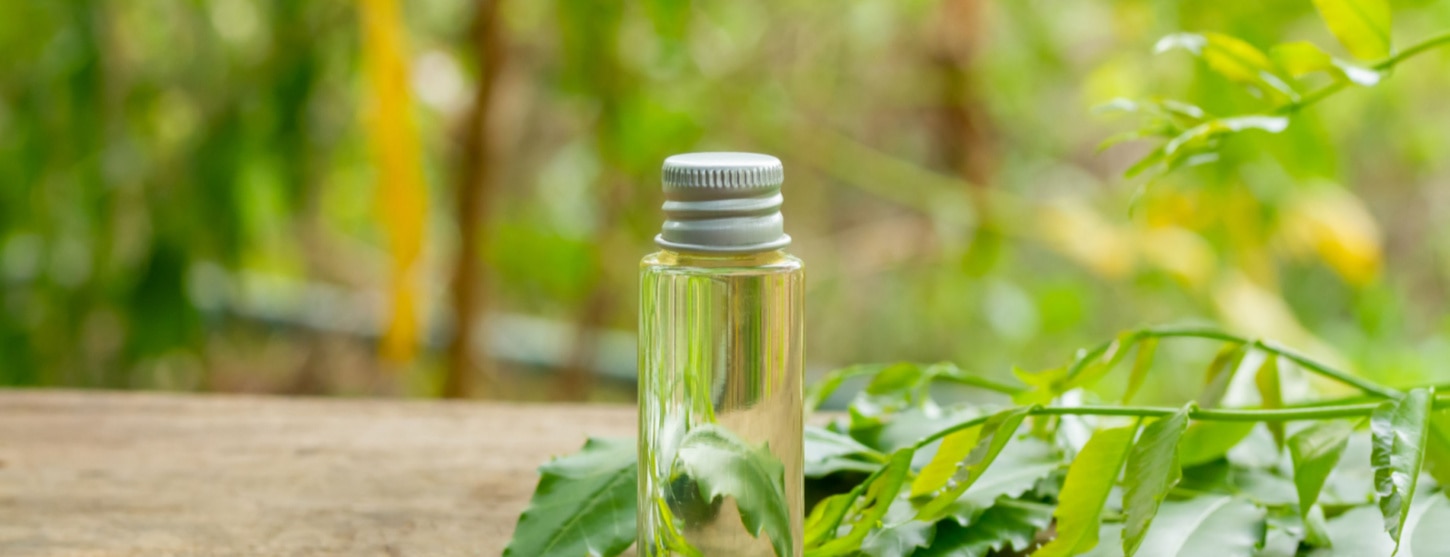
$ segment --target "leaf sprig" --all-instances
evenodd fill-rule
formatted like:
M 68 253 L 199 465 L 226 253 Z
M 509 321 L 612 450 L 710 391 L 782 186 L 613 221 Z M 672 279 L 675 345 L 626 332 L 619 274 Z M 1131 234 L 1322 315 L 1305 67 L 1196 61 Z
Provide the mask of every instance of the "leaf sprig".
M 807 479 L 812 492 L 824 492 L 805 520 L 805 556 L 1007 555 L 1030 551 L 1040 557 L 1084 555 L 1149 556 L 1228 555 L 1254 555 L 1268 544 L 1289 555 L 1374 557 L 1442 539 L 1422 517 L 1444 514 L 1441 471 L 1450 469 L 1449 397 L 1438 397 L 1433 385 L 1401 391 L 1353 375 L 1276 344 L 1209 329 L 1153 328 L 1130 331 L 1074 356 L 1059 369 L 1021 374 L 1024 386 L 980 378 L 952 366 L 903 364 L 852 367 L 828 374 L 812 392 L 821 400 L 853 379 L 867 383 L 843 418 L 808 433 L 806 467 L 822 472 Z M 1202 397 L 1181 407 L 1077 404 L 1078 393 L 1115 372 L 1135 349 L 1130 374 L 1141 385 L 1161 341 L 1214 342 L 1225 350 L 1206 366 L 1204 390 L 1251 372 L 1260 391 L 1269 391 L 1264 375 L 1294 367 L 1360 390 L 1363 396 L 1283 404 L 1282 397 L 1251 406 L 1222 406 L 1223 396 Z M 562 475 L 551 462 L 533 505 L 521 520 L 514 541 L 556 539 L 558 548 L 586 547 L 600 555 L 615 555 L 627 545 L 633 531 L 547 530 L 578 519 L 568 516 L 539 520 L 542 512 L 565 513 L 579 506 L 559 502 L 560 493 L 587 493 L 610 474 Z M 997 407 L 944 405 L 934 399 L 931 386 L 940 381 L 974 385 L 1002 397 L 1034 401 Z M 1365 516 L 1364 508 L 1381 516 L 1382 545 L 1335 548 L 1334 532 Z M 879 433 L 901 420 L 931 429 L 906 444 Z M 1281 444 L 1259 423 L 1285 425 L 1287 438 Z M 608 504 L 633 510 L 633 490 L 610 491 L 628 495 Z M 703 484 L 717 483 L 707 468 L 692 472 Z M 1084 427 L 1091 434 L 1084 444 L 1071 438 Z M 921 422 L 924 414 L 954 417 Z M 1250 357 L 1274 364 L 1243 365 Z M 1342 459 L 1347 454 L 1364 455 L 1363 460 Z
M 1142 123 L 1138 129 L 1117 134 L 1100 144 L 1100 149 L 1125 141 L 1157 138 L 1162 142 L 1124 172 L 1130 178 L 1145 174 L 1150 180 L 1176 169 L 1219 161 L 1223 140 L 1252 130 L 1275 134 L 1285 131 L 1294 115 L 1351 86 L 1369 87 L 1378 84 L 1397 64 L 1450 41 L 1450 33 L 1432 36 L 1395 53 L 1391 40 L 1391 15 L 1388 0 L 1315 0 L 1314 4 L 1329 30 L 1358 61 L 1349 61 L 1333 56 L 1309 41 L 1295 41 L 1275 45 L 1266 52 L 1240 38 L 1218 33 L 1176 33 L 1159 39 L 1154 49 L 1157 53 L 1184 51 L 1201 60 L 1212 73 L 1242 87 L 1262 102 L 1262 108 L 1254 113 L 1224 116 L 1216 116 L 1188 101 L 1167 99 L 1114 100 L 1097 108 L 1102 113 L 1128 113 L 1140 116 Z M 1313 87 L 1305 78 L 1316 75 L 1328 76 L 1329 83 Z

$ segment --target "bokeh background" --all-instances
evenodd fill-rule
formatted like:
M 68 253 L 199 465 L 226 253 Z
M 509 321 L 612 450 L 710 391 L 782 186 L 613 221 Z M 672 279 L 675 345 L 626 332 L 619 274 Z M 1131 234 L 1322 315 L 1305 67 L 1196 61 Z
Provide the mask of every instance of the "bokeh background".
M 0 2 L 0 385 L 546 400 L 631 400 L 638 263 L 660 225 L 658 165 L 669 154 L 699 150 L 745 150 L 776 154 L 787 164 L 786 225 L 809 269 L 807 362 L 811 374 L 858 361 L 949 360 L 993 377 L 1054 366 L 1127 327 L 1194 322 L 1273 339 L 1391 384 L 1450 378 L 1450 55 L 1435 51 L 1404 63 L 1377 87 L 1349 89 L 1298 115 L 1285 133 L 1235 136 L 1219 161 L 1148 181 L 1121 176 L 1151 145 L 1127 144 L 1100 151 L 1098 142 L 1134 124 L 1091 110 L 1116 97 L 1173 97 L 1224 115 L 1255 110 L 1261 103 L 1184 53 L 1153 54 L 1155 39 L 1181 30 L 1226 32 L 1260 46 L 1305 39 L 1342 54 L 1309 2 L 1239 2 L 1004 0 L 493 0 L 161 0 Z M 1450 2 L 1395 0 L 1397 42 L 1450 29 Z M 1192 392 L 1203 351 L 1168 358 L 1153 389 Z

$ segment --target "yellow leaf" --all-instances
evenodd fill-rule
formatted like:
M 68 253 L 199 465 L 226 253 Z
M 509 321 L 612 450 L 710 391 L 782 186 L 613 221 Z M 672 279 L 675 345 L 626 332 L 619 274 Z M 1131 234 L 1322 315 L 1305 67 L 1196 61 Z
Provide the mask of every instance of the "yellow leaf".
M 1122 278 L 1131 273 L 1135 265 L 1132 239 L 1126 231 L 1108 222 L 1088 207 L 1078 204 L 1064 202 L 1049 205 L 1042 210 L 1039 219 L 1041 232 L 1050 246 L 1098 275 L 1109 278 Z
M 941 445 L 933 459 L 924 467 L 911 486 L 911 497 L 919 497 L 929 495 L 947 485 L 975 445 L 982 428 L 978 425 L 949 435 L 943 439 Z
M 1216 256 L 1211 246 L 1198 235 L 1178 227 L 1161 227 L 1144 230 L 1139 237 L 1139 248 L 1144 260 L 1165 271 L 1187 285 L 1197 288 L 1205 286 L 1212 277 L 1216 269 Z
M 369 97 L 364 116 L 375 157 L 380 181 L 377 202 L 378 216 L 387 237 L 392 266 L 390 275 L 391 313 L 381 346 L 383 356 L 396 361 L 410 361 L 416 349 L 418 333 L 416 276 L 422 248 L 426 208 L 426 193 L 417 128 L 413 116 L 413 101 L 409 87 L 404 25 L 396 0 L 361 0 L 360 5 L 364 56 Z
M 1281 219 L 1281 236 L 1290 249 L 1301 252 L 1312 251 L 1343 279 L 1352 285 L 1363 286 L 1377 277 L 1382 264 L 1381 233 L 1373 218 L 1360 200 L 1345 190 L 1326 188 L 1303 194 L 1290 202 Z

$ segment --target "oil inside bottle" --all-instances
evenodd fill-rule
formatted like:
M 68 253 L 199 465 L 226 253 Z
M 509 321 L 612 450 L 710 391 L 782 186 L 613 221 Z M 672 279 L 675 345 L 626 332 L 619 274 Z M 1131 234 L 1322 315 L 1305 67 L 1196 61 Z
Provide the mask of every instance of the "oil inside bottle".
M 641 436 L 639 554 L 648 557 L 682 555 L 768 557 L 776 554 L 765 531 L 754 537 L 744 526 L 734 501 L 728 497 L 706 499 L 695 479 L 681 472 L 675 457 L 682 440 L 691 430 L 710 424 L 723 428 L 752 447 L 764 446 L 784 470 L 782 491 L 790 520 L 790 547 L 800 556 L 803 514 L 802 395 L 802 267 L 799 260 L 780 251 L 732 256 L 688 256 L 666 251 L 647 257 L 642 265 L 642 295 L 640 333 L 640 426 Z

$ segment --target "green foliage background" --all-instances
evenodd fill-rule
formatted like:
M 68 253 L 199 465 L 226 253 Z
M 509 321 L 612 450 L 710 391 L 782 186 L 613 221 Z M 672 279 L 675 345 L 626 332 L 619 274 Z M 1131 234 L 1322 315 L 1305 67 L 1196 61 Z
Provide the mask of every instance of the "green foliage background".
M 1447 54 L 1430 51 L 1398 67 L 1373 88 L 1350 88 L 1304 110 L 1279 134 L 1243 133 L 1225 139 L 1217 161 L 1153 178 L 1120 176 L 1153 146 L 1134 142 L 1098 151 L 1100 141 L 1132 123 L 1091 109 L 1116 98 L 1184 100 L 1217 115 L 1256 113 L 1265 101 L 1187 53 L 1153 53 L 1158 38 L 1177 32 L 1223 32 L 1260 48 L 1303 39 L 1350 60 L 1308 2 L 852 0 L 846 2 L 502 0 L 498 31 L 504 62 L 489 109 L 492 194 L 478 226 L 479 252 L 459 254 L 454 190 L 462 158 L 459 135 L 479 73 L 472 1 L 428 0 L 401 2 L 429 208 L 420 282 L 421 351 L 411 363 L 384 363 L 373 348 L 387 314 L 388 249 L 378 219 L 376 154 L 368 146 L 359 7 L 344 1 L 159 0 L 150 2 L 11 2 L 0 9 L 0 384 L 433 395 L 447 366 L 449 275 L 461 260 L 480 262 L 490 296 L 480 315 L 497 330 L 478 348 L 488 374 L 479 396 L 542 399 L 557 391 L 531 372 L 583 367 L 608 378 L 585 390 L 594 398 L 631 397 L 629 352 L 610 343 L 633 329 L 636 263 L 658 227 L 658 164 L 669 153 L 710 149 L 763 150 L 787 162 L 787 225 L 810 268 L 807 345 L 813 374 L 843 363 L 887 360 L 950 361 L 1002 381 L 1014 365 L 1043 370 L 1074 349 L 1143 323 L 1201 322 L 1285 343 L 1389 385 L 1450 379 L 1446 298 L 1450 159 Z M 1393 3 L 1395 45 L 1450 29 L 1450 4 L 1413 0 Z M 1146 376 L 1144 401 L 1180 400 L 1197 393 L 1172 373 Z M 1165 368 L 1206 356 L 1190 347 L 1160 353 Z M 519 337 L 541 341 L 531 350 L 505 350 Z

